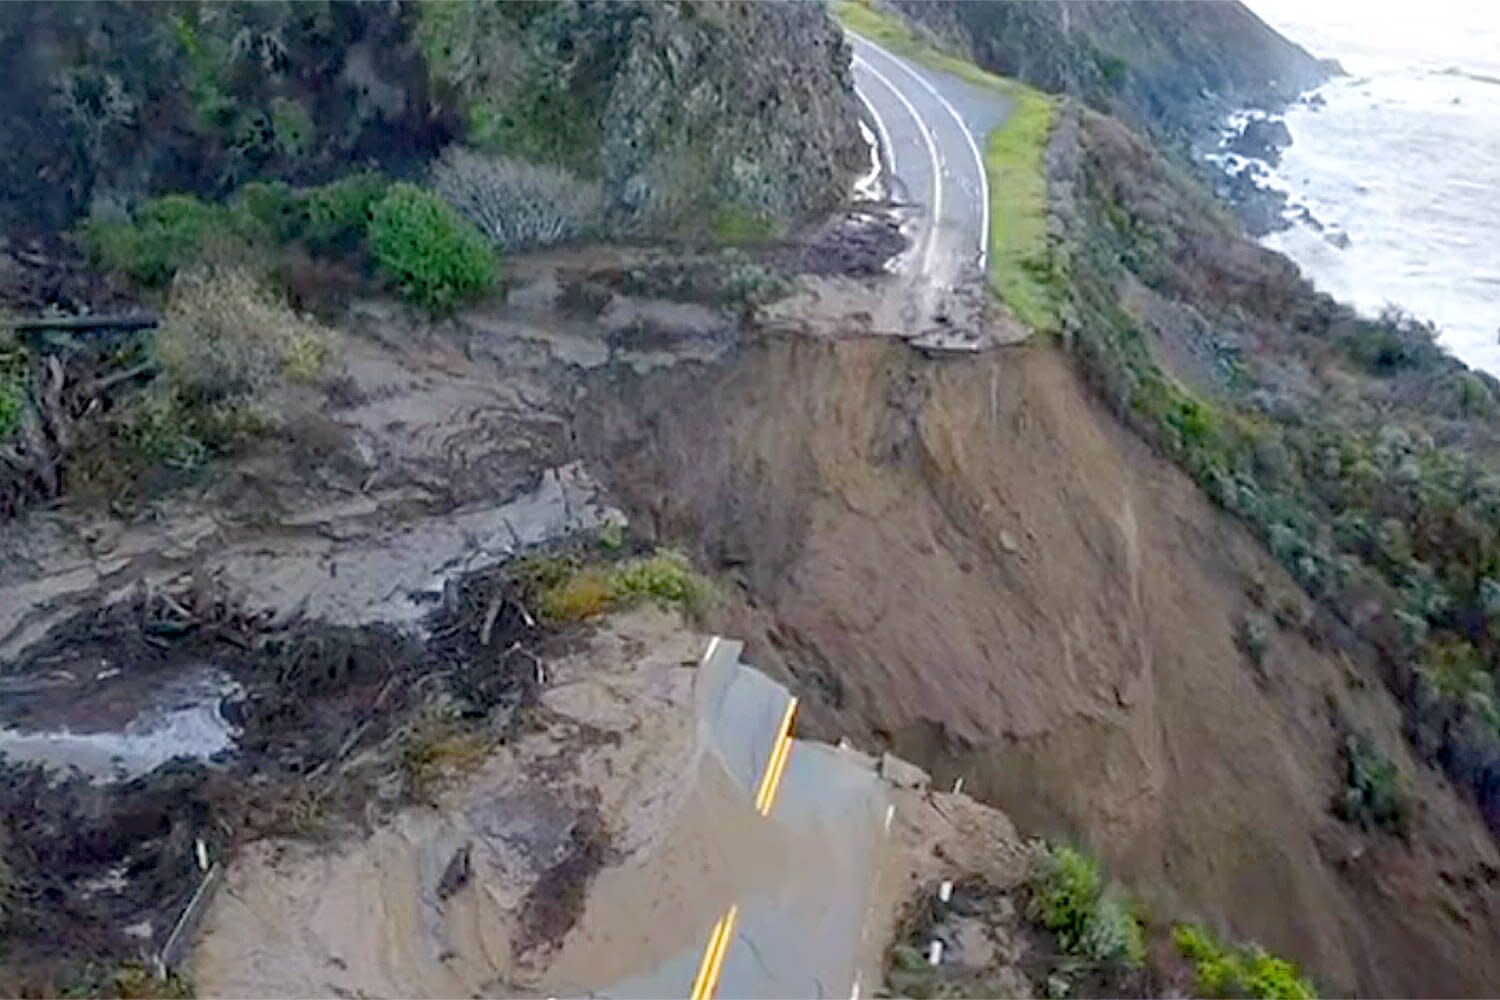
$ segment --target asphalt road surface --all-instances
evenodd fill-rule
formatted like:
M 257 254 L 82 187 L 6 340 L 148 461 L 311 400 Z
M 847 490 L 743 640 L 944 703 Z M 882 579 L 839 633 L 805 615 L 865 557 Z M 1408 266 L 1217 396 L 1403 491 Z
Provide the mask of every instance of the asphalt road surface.
M 889 805 L 884 785 L 871 768 L 833 747 L 790 738 L 783 768 L 761 814 L 750 820 L 768 824 L 785 847 L 784 862 L 777 873 L 737 899 L 716 900 L 721 913 L 735 912 L 710 982 L 705 976 L 716 926 L 704 926 L 693 942 L 658 968 L 609 990 L 615 996 L 803 998 L 860 996 L 860 987 L 879 973 L 864 945 L 864 930 L 885 843 Z M 715 765 L 724 767 L 738 792 L 753 801 L 764 792 L 792 697 L 786 689 L 740 661 L 740 643 L 715 640 L 700 672 L 698 695 L 701 733 Z
M 1011 102 L 994 92 L 912 62 L 858 36 L 850 35 L 856 92 L 881 147 L 881 158 L 893 199 L 908 202 L 920 210 L 913 227 L 911 247 L 897 263 L 897 269 L 914 284 L 916 313 L 909 321 L 914 325 L 929 324 L 936 315 L 947 312 L 946 301 L 954 291 L 981 280 L 986 271 L 991 198 L 982 161 L 988 133 L 1008 119 Z

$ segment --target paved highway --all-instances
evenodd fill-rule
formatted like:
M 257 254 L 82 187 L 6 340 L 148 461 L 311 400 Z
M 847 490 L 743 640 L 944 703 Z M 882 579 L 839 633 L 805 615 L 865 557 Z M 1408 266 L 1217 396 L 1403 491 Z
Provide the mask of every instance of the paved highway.
M 950 75 L 923 67 L 859 36 L 850 35 L 856 92 L 880 147 L 893 198 L 911 203 L 921 209 L 911 232 L 912 244 L 896 266 L 914 285 L 914 311 L 907 321 L 917 328 L 932 324 L 937 316 L 947 314 L 952 293 L 982 278 L 986 269 L 991 199 L 982 159 L 988 133 L 1006 121 L 1011 109 L 1007 99 Z
M 740 661 L 741 643 L 714 639 L 706 655 L 696 683 L 700 729 L 709 765 L 724 768 L 738 792 L 759 807 L 741 822 L 765 822 L 781 847 L 783 862 L 777 872 L 737 898 L 715 900 L 720 917 L 659 967 L 608 990 L 612 996 L 743 997 L 770 998 L 853 997 L 880 974 L 875 953 L 864 946 L 864 931 L 885 844 L 889 807 L 885 786 L 872 769 L 833 747 L 791 738 L 793 700 L 785 688 Z

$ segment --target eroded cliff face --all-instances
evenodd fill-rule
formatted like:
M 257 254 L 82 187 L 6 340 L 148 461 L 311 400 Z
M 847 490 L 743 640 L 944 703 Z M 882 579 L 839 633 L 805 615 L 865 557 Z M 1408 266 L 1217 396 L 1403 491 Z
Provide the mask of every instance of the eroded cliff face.
M 1205 918 L 1303 962 L 1329 991 L 1377 994 L 1482 994 L 1500 975 L 1492 943 L 1500 928 L 1500 857 L 1473 807 L 1405 749 L 1395 700 L 1348 665 L 1315 622 L 1273 626 L 1260 666 L 1235 643 L 1236 624 L 1260 602 L 1305 599 L 1254 538 L 1098 405 L 1057 348 L 1037 344 L 962 363 L 929 361 L 889 341 L 754 340 L 732 366 L 612 381 L 587 395 L 574 422 L 580 441 L 630 508 L 636 524 L 689 546 L 736 584 L 714 627 L 746 638 L 755 661 L 780 672 L 806 700 L 805 724 L 820 737 L 893 748 L 1013 815 L 1021 830 L 1079 836 L 1167 914 Z M 1342 738 L 1352 730 L 1369 734 L 1394 759 L 1420 800 L 1408 840 L 1362 833 L 1332 816 Z

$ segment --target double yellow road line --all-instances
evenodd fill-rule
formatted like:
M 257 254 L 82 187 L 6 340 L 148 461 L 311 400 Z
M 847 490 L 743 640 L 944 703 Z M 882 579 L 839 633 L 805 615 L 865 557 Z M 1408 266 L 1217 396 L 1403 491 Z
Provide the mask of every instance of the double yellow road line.
M 689 1000 L 709 1000 L 714 996 L 737 919 L 738 907 L 734 904 L 715 925 L 710 935 L 693 987 Z M 793 740 L 791 734 L 798 701 L 793 696 L 788 703 L 779 726 L 758 792 L 755 805 L 758 813 L 763 817 L 770 816 L 788 761 Z
M 737 917 L 738 905 L 733 905 L 726 914 L 716 924 L 709 938 L 708 944 L 693 985 L 689 1000 L 707 1000 L 712 997 L 717 987 L 720 974 Z
M 756 798 L 756 808 L 761 816 L 768 816 L 772 807 L 787 764 L 792 743 L 791 730 L 799 699 L 792 697 L 788 702 L 769 757 L 764 775 Z

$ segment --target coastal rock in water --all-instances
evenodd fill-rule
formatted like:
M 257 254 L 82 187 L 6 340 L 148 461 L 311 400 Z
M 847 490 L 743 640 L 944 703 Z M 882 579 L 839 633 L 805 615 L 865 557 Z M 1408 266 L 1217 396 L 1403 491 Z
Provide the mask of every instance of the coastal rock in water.
M 1248 231 L 1258 237 L 1291 227 L 1286 217 L 1287 197 L 1282 191 L 1260 186 L 1248 170 L 1229 175 L 1224 175 L 1216 186 L 1221 196 L 1231 203 Z
M 1237 137 L 1228 144 L 1227 149 L 1242 156 L 1252 157 L 1273 165 L 1279 162 L 1281 151 L 1292 144 L 1292 137 L 1285 123 L 1279 119 L 1260 118 L 1249 121 Z

